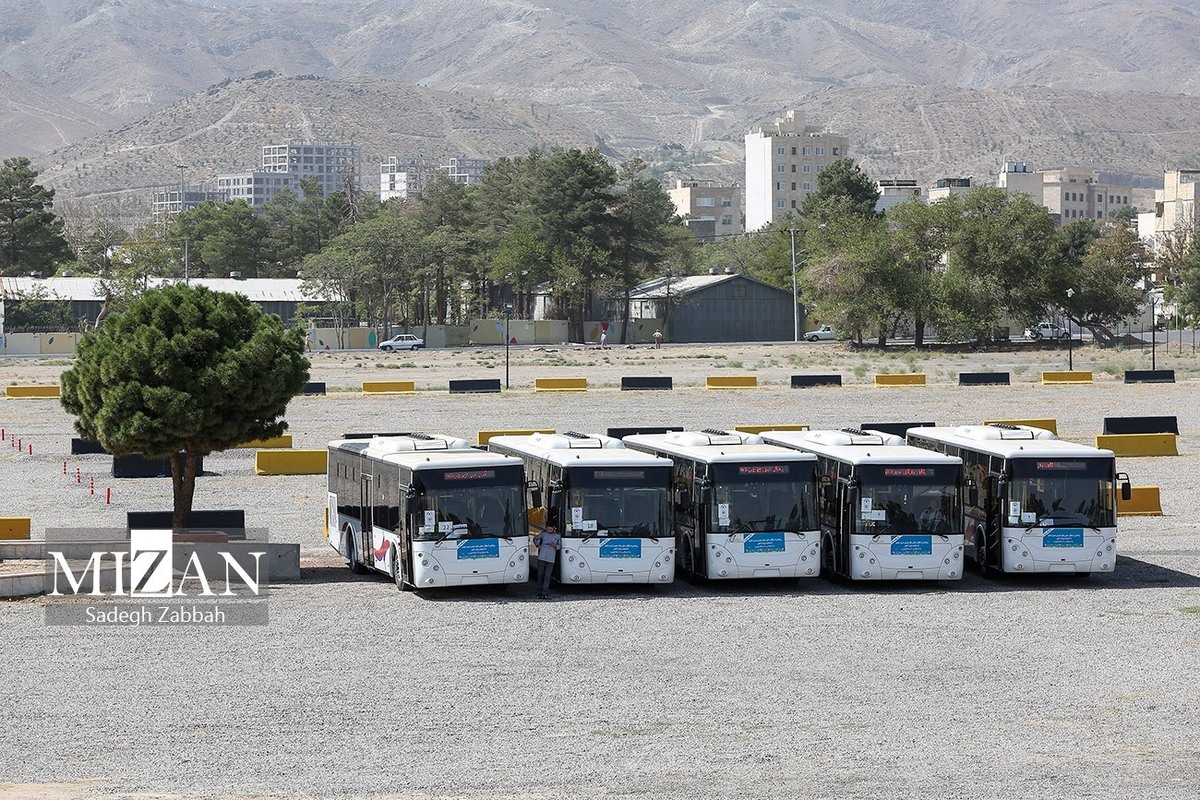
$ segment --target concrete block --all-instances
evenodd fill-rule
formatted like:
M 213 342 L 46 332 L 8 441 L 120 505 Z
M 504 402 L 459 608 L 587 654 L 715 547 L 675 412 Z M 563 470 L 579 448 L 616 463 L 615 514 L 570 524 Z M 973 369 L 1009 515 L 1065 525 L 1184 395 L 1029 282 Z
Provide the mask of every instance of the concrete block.
M 717 376 L 706 376 L 706 389 L 745 389 L 757 387 L 757 376 L 751 375 L 717 375 Z
M 588 391 L 588 382 L 586 378 L 535 378 L 535 392 L 557 392 Z
M 891 386 L 922 386 L 926 385 L 926 375 L 922 373 L 914 373 L 910 374 L 877 374 L 875 377 L 875 385 L 878 387 Z
M 327 473 L 327 450 L 257 450 L 255 461 L 255 470 L 258 475 L 322 475 Z

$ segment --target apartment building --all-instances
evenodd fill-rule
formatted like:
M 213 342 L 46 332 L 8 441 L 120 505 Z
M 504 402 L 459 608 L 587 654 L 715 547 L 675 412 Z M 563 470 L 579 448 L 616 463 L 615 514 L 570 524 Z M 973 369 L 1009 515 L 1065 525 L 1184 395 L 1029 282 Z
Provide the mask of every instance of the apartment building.
M 255 208 L 263 206 L 285 189 L 290 189 L 299 197 L 302 193 L 299 186 L 299 176 L 288 173 L 270 172 L 256 170 L 235 174 L 219 175 L 217 179 L 218 191 L 222 193 L 228 201 L 242 200 Z
M 934 186 L 929 189 L 927 194 L 929 203 L 941 201 L 952 195 L 961 195 L 969 193 L 973 186 L 973 177 L 944 177 L 936 180 Z
M 152 216 L 155 222 L 161 222 L 183 211 L 190 211 L 207 202 L 224 202 L 228 200 L 226 193 L 219 189 L 213 189 L 202 186 L 169 186 L 152 193 Z
M 1084 219 L 1101 220 L 1117 209 L 1132 205 L 1131 187 L 1110 184 L 1102 181 L 1099 172 L 1080 168 L 1058 168 L 1036 171 L 1026 162 L 1005 161 L 998 176 L 997 185 L 1009 192 L 1026 194 L 1036 203 L 1045 207 L 1061 225 Z
M 392 156 L 380 165 L 380 201 L 398 198 L 406 200 L 415 198 L 432 178 L 440 172 L 456 182 L 465 185 L 475 185 L 482 181 L 487 166 L 492 161 L 488 159 L 480 159 L 457 156 L 443 159 L 419 157 Z
M 286 189 L 302 197 L 301 181 L 312 177 L 319 181 L 323 196 L 345 189 L 348 182 L 354 188 L 360 188 L 361 161 L 357 147 L 333 144 L 300 143 L 262 146 L 261 164 L 259 169 L 231 174 L 217 175 L 217 190 L 227 200 L 243 200 L 253 207 L 261 207 Z
M 1059 168 L 1042 171 L 1042 205 L 1055 215 L 1060 225 L 1083 219 L 1101 220 L 1117 209 L 1130 205 L 1130 187 L 1102 183 L 1098 172 L 1075 168 Z
M 848 138 L 816 126 L 807 125 L 804 116 L 791 109 L 785 117 L 745 135 L 746 184 L 746 230 L 753 231 L 795 214 L 809 192 L 815 188 L 817 175 L 832 161 L 847 154 Z
M 711 231 L 703 230 L 709 226 L 689 226 L 701 241 L 709 241 L 742 233 L 740 187 L 720 184 L 710 181 L 678 179 L 674 188 L 666 190 L 668 195 L 674 204 L 678 215 L 687 221 L 712 222 Z
M 283 173 L 293 176 L 298 180 L 314 177 L 318 179 L 325 196 L 344 188 L 348 180 L 355 188 L 361 187 L 361 158 L 357 147 L 338 144 L 321 144 L 310 142 L 296 144 L 266 145 L 262 148 L 261 170 L 265 172 Z
M 1164 189 L 1155 191 L 1155 233 L 1164 236 L 1174 235 L 1177 230 L 1193 232 L 1197 229 L 1200 219 L 1197 201 L 1200 196 L 1200 169 L 1179 169 L 1164 172 Z
M 879 197 L 876 204 L 876 213 L 883 213 L 897 205 L 915 198 L 924 202 L 924 192 L 915 179 L 881 179 L 875 182 Z

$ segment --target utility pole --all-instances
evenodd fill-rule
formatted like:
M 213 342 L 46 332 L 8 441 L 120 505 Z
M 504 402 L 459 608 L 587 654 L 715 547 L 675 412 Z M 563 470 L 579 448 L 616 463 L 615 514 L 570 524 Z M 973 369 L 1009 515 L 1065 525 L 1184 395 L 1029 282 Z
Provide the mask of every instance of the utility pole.
M 185 193 L 185 172 L 187 165 L 180 164 L 176 166 L 180 171 L 179 206 L 179 212 L 182 216 L 185 210 L 184 191 Z M 184 242 L 185 248 L 184 257 L 185 285 L 190 284 L 189 246 L 189 242 L 185 237 Z
M 797 275 L 796 234 L 796 230 L 793 225 L 789 230 L 791 242 L 792 291 L 794 326 L 794 342 L 799 342 L 799 319 Z

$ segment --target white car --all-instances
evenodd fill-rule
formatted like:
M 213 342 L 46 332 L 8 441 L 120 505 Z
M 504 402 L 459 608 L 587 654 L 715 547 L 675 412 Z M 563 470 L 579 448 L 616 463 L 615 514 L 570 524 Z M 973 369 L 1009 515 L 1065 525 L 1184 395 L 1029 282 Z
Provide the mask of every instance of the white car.
M 1036 341 L 1044 338 L 1049 339 L 1067 339 L 1070 335 L 1068 331 L 1055 324 L 1047 322 L 1043 322 L 1031 329 L 1026 329 L 1025 334 L 1026 338 Z
M 379 349 L 388 352 L 396 350 L 409 350 L 414 351 L 425 346 L 425 342 L 423 339 L 411 334 L 398 334 L 379 344 Z
M 828 325 L 823 325 L 819 328 L 804 334 L 805 341 L 814 342 L 825 340 L 834 340 L 836 337 L 836 332 Z

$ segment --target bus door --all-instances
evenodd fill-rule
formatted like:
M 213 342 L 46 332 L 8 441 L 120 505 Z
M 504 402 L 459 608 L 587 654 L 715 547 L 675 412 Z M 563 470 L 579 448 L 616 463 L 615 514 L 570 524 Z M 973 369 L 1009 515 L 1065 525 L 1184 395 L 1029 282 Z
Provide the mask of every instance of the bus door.
M 857 499 L 858 494 L 853 483 L 849 480 L 843 478 L 838 480 L 838 502 L 836 525 L 831 536 L 831 562 L 836 573 L 848 574 L 849 567 L 851 534 L 856 530 L 856 522 L 859 510 Z
M 373 503 L 373 476 L 364 472 L 360 479 L 360 511 L 359 518 L 361 522 L 362 535 L 359 559 L 363 565 L 374 567 L 375 563 L 373 541 L 374 508 Z

